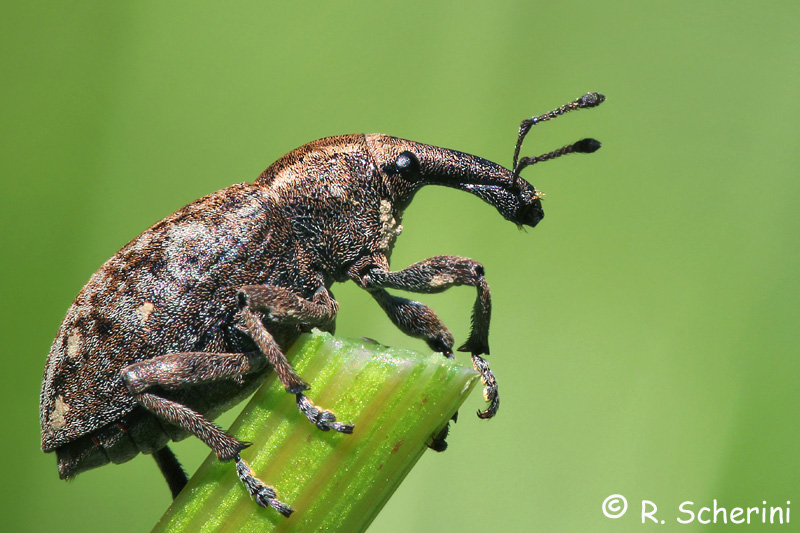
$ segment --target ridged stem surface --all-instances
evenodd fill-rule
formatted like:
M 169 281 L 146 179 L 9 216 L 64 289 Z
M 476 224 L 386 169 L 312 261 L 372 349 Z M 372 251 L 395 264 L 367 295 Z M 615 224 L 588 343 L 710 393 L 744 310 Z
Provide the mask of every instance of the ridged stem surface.
M 241 531 L 245 532 L 326 530 L 356 532 L 365 530 L 424 452 L 428 444 L 461 405 L 478 380 L 478 375 L 472 368 L 441 356 L 391 348 L 366 340 L 339 339 L 316 330 L 297 341 L 287 355 L 299 373 L 311 386 L 307 396 L 317 405 L 334 412 L 338 420 L 355 424 L 353 435 L 319 431 L 297 410 L 293 395 L 286 393 L 274 375 L 270 375 L 231 427 L 233 436 L 254 444 L 241 453 L 262 480 L 276 489 L 279 499 L 296 509 L 290 518 L 285 518 L 272 509 L 261 508 L 254 502 L 236 476 L 233 462 L 220 463 L 212 453 L 155 527 L 154 531 L 185 532 Z

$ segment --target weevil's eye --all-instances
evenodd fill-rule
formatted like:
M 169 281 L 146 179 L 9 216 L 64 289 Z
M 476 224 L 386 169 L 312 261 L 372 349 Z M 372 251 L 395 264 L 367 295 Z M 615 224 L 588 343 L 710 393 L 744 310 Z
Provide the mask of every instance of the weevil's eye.
M 404 151 L 398 155 L 395 161 L 395 166 L 398 172 L 403 175 L 407 175 L 417 173 L 419 170 L 419 162 L 415 154 L 409 151 Z

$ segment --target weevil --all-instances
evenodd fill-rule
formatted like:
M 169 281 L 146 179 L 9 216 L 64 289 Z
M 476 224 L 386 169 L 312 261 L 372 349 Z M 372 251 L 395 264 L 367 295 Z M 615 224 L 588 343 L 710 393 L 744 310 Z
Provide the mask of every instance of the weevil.
M 66 479 L 103 464 L 125 462 L 140 453 L 152 454 L 175 497 L 187 482 L 186 474 L 167 444 L 193 434 L 207 444 L 221 461 L 234 461 L 238 476 L 256 503 L 289 517 L 293 508 L 279 500 L 274 489 L 259 479 L 239 454 L 246 446 L 209 421 L 253 392 L 268 372 L 274 371 L 286 391 L 294 395 L 300 412 L 320 429 L 351 433 L 354 426 L 337 420 L 333 413 L 315 405 L 305 394 L 308 387 L 283 355 L 302 331 L 316 327 L 333 333 L 338 306 L 330 290 L 333 283 L 351 280 L 367 291 L 402 332 L 425 341 L 435 351 L 453 358 L 454 337 L 428 306 L 390 294 L 388 289 L 433 294 L 461 284 L 477 288 L 470 335 L 459 350 L 469 352 L 482 378 L 488 407 L 477 415 L 490 419 L 499 409 L 498 384 L 483 355 L 489 354 L 490 293 L 483 266 L 473 259 L 446 255 L 428 258 L 396 272 L 388 266 L 404 210 L 423 185 L 439 185 L 466 191 L 494 206 L 503 217 L 520 227 L 534 227 L 543 217 L 540 192 L 519 176 L 524 167 L 571 153 L 591 153 L 601 146 L 595 139 L 585 139 L 537 157 L 518 158 L 523 141 L 532 126 L 573 110 L 598 106 L 606 98 L 591 92 L 560 108 L 520 123 L 511 169 L 469 154 L 380 134 L 355 134 L 325 138 L 299 147 L 271 164 L 253 183 L 236 184 L 197 200 L 152 226 L 109 259 L 88 281 L 69 308 L 52 345 L 46 364 L 40 399 L 42 451 L 56 453 L 59 476 Z M 433 439 L 430 447 L 443 450 L 445 432 Z

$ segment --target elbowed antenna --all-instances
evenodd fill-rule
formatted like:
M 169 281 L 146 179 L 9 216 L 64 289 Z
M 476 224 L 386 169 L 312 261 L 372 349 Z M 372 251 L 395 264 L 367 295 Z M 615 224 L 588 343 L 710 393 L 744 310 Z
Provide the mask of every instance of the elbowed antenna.
M 520 125 L 517 141 L 514 152 L 512 170 L 514 178 L 514 186 L 516 186 L 520 171 L 527 166 L 571 153 L 591 153 L 600 148 L 600 143 L 593 139 L 585 139 L 537 157 L 519 159 L 519 155 L 523 141 L 530 130 L 536 124 L 550 120 L 571 111 L 578 109 L 595 107 L 599 105 L 605 100 L 605 96 L 599 93 L 588 93 L 576 100 L 540 116 L 536 116 L 522 121 Z

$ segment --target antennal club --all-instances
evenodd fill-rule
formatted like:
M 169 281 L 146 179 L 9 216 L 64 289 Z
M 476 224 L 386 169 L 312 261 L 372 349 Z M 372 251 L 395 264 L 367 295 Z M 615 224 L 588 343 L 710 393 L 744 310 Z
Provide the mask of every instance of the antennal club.
M 535 157 L 523 157 L 518 163 L 515 178 L 522 169 L 537 163 L 553 159 L 565 155 L 573 153 L 592 153 L 596 151 L 601 147 L 601 143 L 595 139 L 590 138 L 586 138 L 548 153 Z
M 586 139 L 541 156 L 534 158 L 524 158 L 519 161 L 519 155 L 523 141 L 530 130 L 536 124 L 550 120 L 571 111 L 578 109 L 596 107 L 606 99 L 604 95 L 597 93 L 589 93 L 577 99 L 545 114 L 521 121 L 517 142 L 515 148 L 512 165 L 514 180 L 514 186 L 517 186 L 517 180 L 522 169 L 537 162 L 552 159 L 570 153 L 590 153 L 600 148 L 600 143 L 592 139 Z

